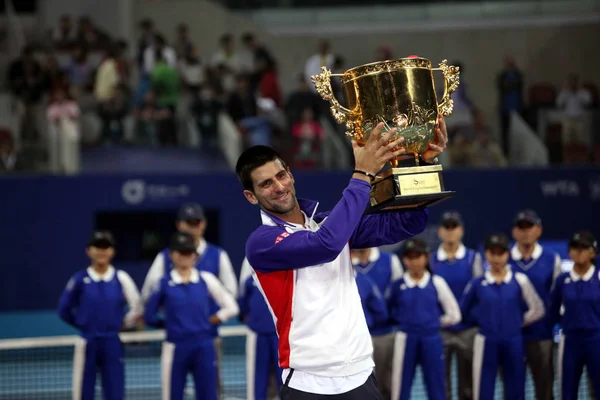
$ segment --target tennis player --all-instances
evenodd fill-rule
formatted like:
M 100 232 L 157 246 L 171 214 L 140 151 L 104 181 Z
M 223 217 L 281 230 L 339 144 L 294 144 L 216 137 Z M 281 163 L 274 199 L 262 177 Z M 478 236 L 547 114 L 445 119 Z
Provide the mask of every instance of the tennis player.
M 384 294 L 390 283 L 402 277 L 403 273 L 402 267 L 398 255 L 383 251 L 376 247 L 371 248 L 351 250 L 352 262 L 357 273 L 365 276 L 375 283 L 379 293 Z M 391 395 L 391 379 L 394 337 L 394 329 L 389 319 L 369 327 L 373 344 L 374 374 L 380 391 L 384 399 L 389 399 Z M 367 292 L 363 289 L 361 296 L 363 300 L 363 309 L 365 308 L 364 297 Z M 357 276 L 360 292 L 361 277 Z M 364 313 L 368 321 L 368 314 Z
M 446 281 L 456 299 L 460 299 L 466 287 L 471 280 L 483 274 L 483 269 L 481 255 L 474 250 L 466 247 L 462 242 L 464 234 L 464 222 L 462 216 L 457 211 L 448 211 L 443 214 L 438 229 L 438 237 L 442 241 L 437 250 L 431 253 L 430 257 L 432 271 Z M 469 400 L 473 399 L 472 383 L 473 344 L 478 329 L 467 321 L 463 320 L 458 324 L 444 328 L 441 333 L 444 341 L 444 357 L 446 361 L 446 398 L 452 399 L 452 383 L 451 374 L 453 353 L 457 356 L 458 393 L 461 400 Z
M 318 202 L 296 198 L 293 175 L 279 154 L 267 146 L 252 146 L 239 157 L 236 167 L 236 173 L 244 189 L 244 195 L 251 204 L 259 205 L 263 224 L 251 234 L 246 244 L 246 255 L 256 274 L 257 281 L 273 314 L 279 339 L 279 360 L 283 373 L 282 400 L 321 398 L 324 394 L 332 398 L 365 400 L 381 398 L 373 376 L 372 343 L 362 308 L 350 255 L 350 248 L 366 248 L 399 242 L 423 231 L 429 212 L 425 209 L 362 216 L 370 200 L 371 181 L 387 162 L 402 155 L 402 138 L 391 140 L 397 129 L 383 133 L 383 122 L 373 130 L 363 147 L 354 142 L 355 169 L 341 199 L 330 212 L 317 212 Z M 447 135 L 442 117 L 437 132 L 437 140 L 423 155 L 424 161 L 431 162 L 444 148 Z
M 278 363 L 278 338 L 270 311 L 261 292 L 253 278 L 252 269 L 248 261 L 244 259 L 240 273 L 240 285 L 239 296 L 240 320 L 246 324 L 249 329 L 246 339 L 246 392 L 247 400 L 266 400 L 273 397 L 268 395 L 272 372 L 275 373 L 276 390 L 279 391 L 281 387 L 281 370 Z
M 577 400 L 580 380 L 585 366 L 588 373 L 590 383 L 595 393 L 600 393 L 600 272 L 593 263 L 598 249 L 597 241 L 591 233 L 584 231 L 574 233 L 569 243 L 569 256 L 575 262 L 572 271 L 563 274 L 557 279 L 552 295 L 551 317 L 553 322 L 560 322 L 562 329 L 558 355 L 558 364 L 561 400 Z
M 527 276 L 519 272 L 514 272 L 509 266 L 509 239 L 501 234 L 493 234 L 485 239 L 485 256 L 490 268 L 484 275 L 471 281 L 461 299 L 461 308 L 464 319 L 475 321 L 479 329 L 474 341 L 473 380 L 474 400 L 494 399 L 495 382 L 499 367 L 503 370 L 504 395 L 506 399 L 525 400 L 525 352 L 521 328 L 542 318 L 545 312 L 544 305 Z
M 177 232 L 172 236 L 169 248 L 173 269 L 158 282 L 151 294 L 144 311 L 144 321 L 150 326 L 166 329 L 166 340 L 163 344 L 161 358 L 162 400 L 183 400 L 188 372 L 193 376 L 196 396 L 196 400 L 216 400 L 218 396 L 217 385 L 216 353 L 213 343 L 213 328 L 239 313 L 237 302 L 212 273 L 195 269 L 197 244 L 193 236 L 184 232 Z M 220 309 L 213 313 L 211 298 L 219 305 Z
M 516 242 L 510 252 L 510 264 L 513 270 L 524 274 L 528 277 L 542 300 L 546 309 L 550 308 L 550 292 L 555 279 L 562 273 L 560 256 L 552 250 L 541 246 L 538 241 L 542 233 L 542 221 L 534 210 L 523 210 L 518 212 L 514 222 L 512 234 Z M 546 317 L 524 328 L 523 333 L 527 363 L 531 371 L 537 400 L 553 400 L 554 366 L 554 335 L 553 326 L 549 319 L 549 312 Z
M 84 270 L 77 272 L 69 281 L 61 296 L 58 307 L 58 314 L 63 321 L 78 329 L 83 340 L 77 343 L 74 356 L 73 387 L 73 398 L 85 400 L 94 399 L 96 378 L 98 371 L 101 377 L 103 398 L 109 400 L 124 400 L 125 374 L 123 360 L 123 347 L 118 335 L 120 329 L 133 327 L 140 320 L 141 314 L 138 289 L 129 275 L 124 271 L 115 269 L 110 263 L 115 254 L 115 242 L 111 233 L 106 231 L 95 231 L 92 236 L 87 247 L 87 254 L 92 264 Z
M 457 302 L 448 285 L 442 277 L 432 274 L 429 262 L 429 250 L 423 239 L 411 238 L 404 243 L 402 262 L 407 271 L 402 278 L 390 284 L 386 296 L 391 320 L 398 329 L 395 335 L 392 375 L 392 400 L 409 400 L 417 365 L 421 365 L 427 393 L 430 400 L 446 400 L 446 393 L 444 379 L 445 375 L 444 348 L 440 328 L 456 325 L 461 319 L 461 313 Z

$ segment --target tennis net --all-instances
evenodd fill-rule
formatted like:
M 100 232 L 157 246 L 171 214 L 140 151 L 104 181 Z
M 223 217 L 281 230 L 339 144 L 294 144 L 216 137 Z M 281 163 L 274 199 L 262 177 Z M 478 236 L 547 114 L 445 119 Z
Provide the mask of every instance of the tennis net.
M 82 340 L 77 336 L 52 337 L 0 340 L 0 400 L 72 400 L 73 361 L 75 349 Z M 161 400 L 161 379 L 160 366 L 161 346 L 165 336 L 164 330 L 157 331 L 129 332 L 120 335 L 125 351 L 125 398 L 135 400 Z M 221 375 L 223 398 L 232 400 L 246 398 L 246 377 L 245 348 L 246 326 L 225 326 L 219 330 L 222 341 L 222 356 Z M 189 377 L 186 393 L 186 399 L 193 399 L 193 380 Z M 100 379 L 96 380 L 96 398 L 102 398 L 101 393 Z

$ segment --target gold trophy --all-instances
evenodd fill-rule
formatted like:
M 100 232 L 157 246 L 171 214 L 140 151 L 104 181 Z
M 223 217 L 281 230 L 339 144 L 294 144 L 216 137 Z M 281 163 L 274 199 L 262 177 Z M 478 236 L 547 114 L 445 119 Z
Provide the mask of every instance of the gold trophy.
M 380 122 L 385 122 L 385 131 L 397 126 L 398 132 L 391 140 L 397 137 L 404 137 L 403 146 L 409 156 L 405 156 L 391 162 L 391 167 L 376 177 L 372 184 L 370 206 L 366 212 L 371 213 L 425 207 L 454 196 L 455 192 L 444 190 L 441 165 L 420 165 L 420 156 L 436 138 L 435 131 L 437 125 L 438 113 L 448 117 L 453 111 L 453 102 L 449 95 L 457 89 L 459 82 L 459 68 L 446 64 L 446 59 L 439 64 L 439 68 L 432 68 L 431 60 L 415 57 L 365 64 L 348 70 L 342 74 L 333 74 L 324 66 L 320 74 L 312 76 L 312 80 L 320 96 L 330 103 L 332 115 L 338 123 L 346 125 L 346 134 L 360 145 L 364 144 L 373 128 Z M 433 70 L 441 70 L 444 77 L 445 90 L 442 99 L 438 104 L 433 75 Z M 331 85 L 331 77 L 340 77 L 344 92 L 344 96 L 347 108 L 342 106 L 335 97 Z

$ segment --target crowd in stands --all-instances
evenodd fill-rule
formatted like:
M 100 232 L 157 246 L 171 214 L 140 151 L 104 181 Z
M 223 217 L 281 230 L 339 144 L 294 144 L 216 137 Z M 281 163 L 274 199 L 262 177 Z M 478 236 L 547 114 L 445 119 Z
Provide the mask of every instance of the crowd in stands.
M 299 71 L 297 86 L 286 95 L 280 85 L 276 57 L 249 32 L 238 38 L 226 33 L 220 39 L 218 50 L 213 54 L 203 54 L 193 41 L 185 24 L 178 25 L 173 43 L 168 43 L 163 32 L 158 32 L 150 19 L 139 23 L 139 37 L 134 46 L 105 32 L 88 17 L 80 17 L 76 24 L 69 15 L 64 15 L 50 33 L 51 43 L 44 47 L 26 46 L 19 57 L 10 63 L 7 79 L 19 123 L 17 133 L 5 128 L 0 135 L 0 171 L 47 168 L 56 173 L 77 173 L 80 146 L 198 146 L 208 151 L 223 150 L 218 138 L 222 114 L 228 116 L 240 132 L 244 146 L 259 144 L 272 145 L 282 152 L 295 168 L 317 168 L 323 166 L 323 143 L 328 135 L 336 135 L 350 155 L 350 144 L 343 134 L 344 126 L 333 121 L 327 104 L 315 92 L 309 77 L 326 65 L 334 72 L 344 72 L 344 58 L 334 53 L 327 41 L 322 41 L 315 54 L 308 59 L 303 71 Z M 580 117 L 582 110 L 598 106 L 598 95 L 594 88 L 582 86 L 576 74 L 569 78 L 569 84 L 549 102 L 526 105 L 523 75 L 512 58 L 507 58 L 505 69 L 498 75 L 498 86 L 501 126 L 497 129 L 491 127 L 485 115 L 469 98 L 469 81 L 461 78 L 459 89 L 454 94 L 454 113 L 448 120 L 450 143 L 443 162 L 450 166 L 502 167 L 509 164 L 509 123 L 511 113 L 515 112 L 527 119 L 540 106 L 562 108 L 566 114 L 564 129 L 569 140 L 581 140 L 586 133 Z M 381 61 L 395 57 L 387 47 L 380 47 L 374 56 Z M 340 85 L 334 80 L 333 87 L 339 99 L 343 98 Z

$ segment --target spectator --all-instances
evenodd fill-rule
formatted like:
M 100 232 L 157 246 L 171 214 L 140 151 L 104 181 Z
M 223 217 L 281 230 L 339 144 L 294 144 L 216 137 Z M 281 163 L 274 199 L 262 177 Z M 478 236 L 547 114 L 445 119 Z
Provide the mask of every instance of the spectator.
M 281 89 L 279 85 L 279 80 L 274 60 L 261 56 L 257 60 L 257 72 L 260 76 L 258 89 L 259 97 L 265 98 L 273 100 L 278 107 L 282 106 L 283 101 Z
M 319 121 L 321 108 L 321 99 L 315 92 L 311 91 L 303 74 L 299 74 L 297 82 L 298 86 L 295 91 L 291 93 L 286 102 L 285 110 L 289 125 L 292 126 L 297 122 L 301 120 L 303 113 L 306 108 L 311 108 L 313 113 L 313 118 Z
M 568 143 L 576 143 L 580 144 L 588 142 L 583 117 L 586 109 L 591 103 L 591 96 L 588 90 L 582 87 L 578 74 L 573 73 L 568 76 L 566 86 L 559 94 L 556 101 L 557 107 L 563 111 L 563 129 L 564 141 Z
M 245 59 L 242 62 L 244 69 L 251 73 L 255 72 L 257 68 L 257 62 L 259 59 L 266 60 L 269 62 L 274 62 L 275 60 L 271 53 L 267 50 L 265 46 L 260 43 L 256 38 L 254 34 L 249 32 L 242 35 L 241 40 L 245 49 L 248 54 L 248 60 L 245 60 L 246 57 L 240 57 Z
M 177 27 L 176 34 L 176 39 L 174 47 L 177 57 L 180 60 L 187 56 L 187 55 L 191 53 L 194 47 L 189 36 L 189 29 L 187 24 L 181 24 Z
M 16 150 L 12 134 L 8 129 L 0 128 L 0 173 L 5 173 L 23 170 L 24 167 L 21 156 Z
M 324 66 L 329 69 L 333 68 L 335 58 L 333 54 L 330 49 L 330 45 L 328 41 L 322 40 L 319 44 L 317 53 L 311 56 L 306 62 L 304 71 L 306 82 L 311 82 L 311 76 L 319 74 L 321 71 L 321 67 Z M 317 92 L 313 85 L 311 85 L 310 90 Z
M 302 115 L 302 120 L 294 124 L 292 128 L 292 134 L 294 141 L 294 159 L 296 168 L 316 168 L 319 164 L 322 144 L 324 136 L 324 132 L 319 122 L 314 119 L 314 114 L 312 108 L 305 108 Z
M 522 73 L 518 68 L 515 59 L 510 56 L 506 56 L 503 69 L 498 76 L 497 84 L 499 95 L 500 115 L 503 153 L 505 157 L 509 157 L 510 146 L 509 142 L 510 116 L 513 111 L 520 114 L 523 112 L 523 86 L 524 86 Z
M 47 117 L 49 124 L 49 142 L 50 166 L 51 172 L 73 174 L 79 171 L 79 143 L 80 139 L 79 124 L 80 111 L 78 105 L 63 88 L 58 88 L 51 94 L 51 101 L 47 110 Z
M 218 149 L 218 117 L 223 105 L 217 99 L 217 95 L 214 89 L 210 85 L 206 85 L 194 93 L 194 98 L 190 110 L 193 116 L 202 137 L 202 147 L 210 152 Z
M 152 86 L 156 94 L 157 100 L 161 105 L 170 108 L 174 114 L 179 100 L 180 84 L 179 74 L 176 68 L 168 63 L 161 52 L 157 49 L 155 56 L 156 63 L 151 73 L 151 78 Z
M 500 146 L 491 139 L 490 128 L 485 122 L 484 115 L 480 112 L 476 112 L 474 122 L 476 137 L 470 147 L 470 156 L 471 166 L 476 167 L 503 167 L 507 165 L 507 161 Z
M 84 88 L 92 84 L 93 74 L 93 68 L 88 59 L 88 52 L 86 47 L 82 44 L 78 44 L 73 47 L 71 54 L 72 54 L 72 59 L 65 69 L 73 92 L 76 97 L 84 90 Z
M 153 46 L 147 47 L 144 53 L 144 73 L 151 74 L 154 69 L 155 63 L 157 60 L 157 54 L 160 54 L 163 60 L 170 66 L 175 68 L 177 65 L 177 56 L 174 49 L 170 46 L 167 43 L 163 36 L 157 33 L 154 38 L 154 42 Z
M 46 55 L 45 62 L 42 66 L 42 71 L 44 82 L 44 92 L 50 92 L 54 91 L 57 87 L 61 87 L 67 89 L 69 86 L 69 82 L 68 75 L 61 68 L 58 62 L 56 55 L 50 53 Z
M 180 59 L 178 68 L 182 84 L 185 89 L 193 93 L 197 92 L 205 81 L 205 72 L 202 64 L 197 56 L 195 49 L 192 48 Z
M 119 83 L 129 86 L 130 79 L 131 75 L 131 69 L 130 62 L 127 57 L 128 43 L 123 40 L 119 40 L 115 43 L 116 49 L 116 56 L 117 70 L 119 77 Z
M 102 121 L 102 139 L 104 144 L 114 144 L 122 142 L 124 135 L 124 120 L 129 111 L 129 95 L 127 87 L 123 84 L 119 84 L 116 89 L 115 94 L 110 100 L 99 105 L 99 115 Z
M 106 52 L 104 59 L 98 68 L 95 79 L 94 92 L 96 100 L 99 104 L 110 101 L 115 94 L 115 90 L 119 82 L 119 76 L 117 68 L 116 55 L 116 51 L 115 47 L 110 47 Z
M 145 55 L 147 48 L 154 48 L 156 34 L 153 21 L 150 19 L 145 19 L 140 22 L 139 27 L 141 32 L 140 37 L 138 40 L 137 49 L 137 59 L 138 67 L 141 71 L 145 71 Z
M 53 47 L 60 50 L 65 50 L 69 48 L 74 41 L 76 37 L 76 33 L 73 25 L 71 16 L 69 14 L 65 14 L 60 17 L 59 22 L 57 27 L 52 30 L 51 34 Z
M 241 66 L 240 62 L 239 57 L 235 50 L 235 46 L 233 36 L 229 34 L 226 34 L 221 37 L 220 42 L 220 47 L 213 56 L 211 62 L 211 66 L 217 67 L 222 65 L 226 66 L 231 73 L 236 74 L 241 71 Z
M 81 44 L 85 45 L 88 49 L 95 50 L 100 50 L 104 49 L 108 46 L 110 46 L 110 36 L 104 32 L 96 26 L 95 26 L 90 17 L 86 16 L 82 16 L 79 20 L 78 28 L 76 36 L 76 40 Z
M 150 89 L 145 94 L 144 102 L 134 112 L 136 137 L 139 143 L 152 146 L 175 144 L 176 140 L 174 128 L 175 124 L 173 112 L 168 107 L 162 106 L 157 102 L 154 90 Z

